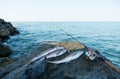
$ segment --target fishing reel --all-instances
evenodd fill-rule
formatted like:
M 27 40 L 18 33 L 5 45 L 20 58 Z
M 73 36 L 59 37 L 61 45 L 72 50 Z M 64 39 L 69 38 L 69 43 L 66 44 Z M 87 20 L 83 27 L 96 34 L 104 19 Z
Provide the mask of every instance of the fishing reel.
M 93 60 L 97 57 L 96 54 L 90 51 L 88 51 L 84 54 L 87 56 L 87 59 Z
M 97 57 L 98 57 L 97 53 L 93 50 L 89 48 L 88 49 L 85 53 L 85 54 L 87 57 L 85 58 L 92 60 L 93 60 Z

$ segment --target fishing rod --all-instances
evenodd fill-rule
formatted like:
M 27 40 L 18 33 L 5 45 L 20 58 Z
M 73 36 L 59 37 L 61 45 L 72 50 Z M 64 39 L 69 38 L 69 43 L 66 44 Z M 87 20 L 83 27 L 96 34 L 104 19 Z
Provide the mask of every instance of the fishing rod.
M 77 42 L 83 45 L 84 47 L 85 45 L 84 44 L 80 42 L 74 37 L 61 28 L 57 26 L 56 26 L 58 29 L 62 31 L 67 35 Z
M 97 52 L 92 50 L 92 49 L 86 46 L 80 42 L 75 38 L 71 35 L 61 28 L 57 26 L 56 27 L 58 28 L 62 31 L 67 35 L 69 36 L 76 41 L 84 46 L 85 46 L 85 48 L 89 49 L 87 50 L 92 52 L 88 52 L 86 53 L 87 57 L 89 57 L 90 60 L 93 60 L 97 57 L 98 58 L 110 67 L 112 67 L 110 68 L 116 71 L 116 72 L 120 74 L 120 69 L 119 69 L 112 64 L 112 63 L 107 60 L 103 58 L 98 55 L 99 54 L 98 50 Z

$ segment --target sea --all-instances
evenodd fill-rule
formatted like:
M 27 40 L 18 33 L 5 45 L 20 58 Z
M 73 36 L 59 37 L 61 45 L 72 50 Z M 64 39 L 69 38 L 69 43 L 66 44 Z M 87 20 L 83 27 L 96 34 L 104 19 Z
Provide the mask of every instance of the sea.
M 29 53 L 39 46 L 40 43 L 44 41 L 76 41 L 73 39 L 64 32 L 66 32 L 76 39 L 80 42 L 92 48 L 101 52 L 101 54 L 111 61 L 113 64 L 120 68 L 120 22 L 12 22 L 13 26 L 17 28 L 19 30 L 20 34 L 14 36 L 10 36 L 10 39 L 5 42 L 4 44 L 8 45 L 13 51 L 13 55 L 12 53 L 11 57 L 16 58 L 18 58 L 24 55 Z M 61 28 L 62 30 L 58 29 Z M 63 30 L 65 31 L 62 31 Z

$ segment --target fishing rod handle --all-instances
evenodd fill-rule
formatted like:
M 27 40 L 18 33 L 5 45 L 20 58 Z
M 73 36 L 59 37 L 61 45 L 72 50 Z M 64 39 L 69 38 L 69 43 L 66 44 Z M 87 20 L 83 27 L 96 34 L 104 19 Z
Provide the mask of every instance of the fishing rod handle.
M 112 63 L 102 57 L 97 57 L 102 61 L 112 69 L 116 71 L 116 72 L 120 74 L 120 69 L 116 68 Z
M 112 63 L 106 60 L 104 62 L 110 67 L 118 73 L 120 74 L 120 69 L 116 68 Z

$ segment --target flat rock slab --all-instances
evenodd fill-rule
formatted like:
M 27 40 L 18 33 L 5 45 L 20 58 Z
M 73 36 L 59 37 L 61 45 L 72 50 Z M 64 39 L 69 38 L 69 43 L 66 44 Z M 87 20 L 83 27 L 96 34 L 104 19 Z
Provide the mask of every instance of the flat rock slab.
M 42 43 L 33 51 L 29 54 L 22 57 L 16 61 L 11 64 L 7 65 L 4 69 L 0 70 L 0 79 L 120 79 L 120 75 L 107 66 L 105 63 L 98 59 L 97 58 L 93 61 L 87 60 L 85 55 L 84 54 L 80 57 L 67 63 L 55 64 L 49 63 L 46 61 L 51 60 L 55 60 L 63 57 L 58 57 L 45 60 L 42 61 L 38 60 L 33 63 L 26 66 L 27 63 L 37 56 L 42 52 L 47 50 L 51 48 L 53 48 L 57 46 L 62 46 L 72 51 L 71 52 L 71 53 L 77 50 L 84 48 L 84 45 L 76 43 L 77 42 L 45 42 L 43 43 Z M 66 54 L 70 52 L 66 52 Z M 64 53 L 62 56 L 64 57 Z
M 81 49 L 85 47 L 85 46 L 81 44 L 83 43 L 75 42 L 51 42 L 47 43 L 46 41 L 47 44 L 55 45 L 56 46 L 60 46 L 66 48 L 70 50 L 74 50 Z M 45 42 L 44 41 L 43 45 L 45 43 Z

